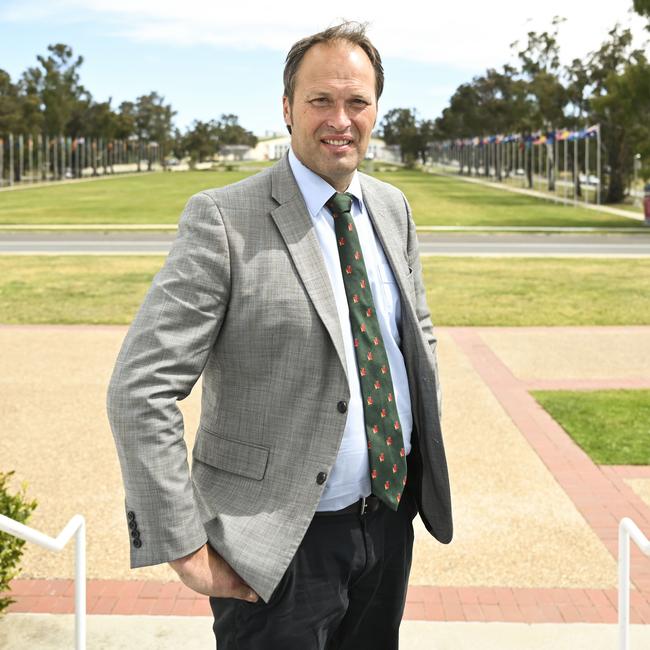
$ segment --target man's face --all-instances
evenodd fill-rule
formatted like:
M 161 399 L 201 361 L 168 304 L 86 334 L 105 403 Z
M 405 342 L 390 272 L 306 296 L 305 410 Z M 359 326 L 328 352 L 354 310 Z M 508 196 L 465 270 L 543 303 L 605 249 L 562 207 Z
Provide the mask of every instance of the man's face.
M 297 71 L 293 101 L 290 105 L 287 96 L 283 97 L 284 122 L 292 127 L 292 148 L 299 160 L 341 192 L 346 190 L 356 169 L 365 156 L 372 130 L 376 122 L 377 106 L 375 91 L 375 72 L 369 59 L 361 48 L 347 42 L 336 42 L 332 44 L 318 44 L 310 48 L 304 56 Z

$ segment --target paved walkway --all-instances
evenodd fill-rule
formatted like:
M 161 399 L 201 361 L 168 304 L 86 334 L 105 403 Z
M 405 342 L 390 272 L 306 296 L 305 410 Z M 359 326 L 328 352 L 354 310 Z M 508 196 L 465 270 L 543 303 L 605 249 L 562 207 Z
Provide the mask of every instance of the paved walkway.
M 616 586 L 617 524 L 622 516 L 631 516 L 645 533 L 650 534 L 650 467 L 601 467 L 594 465 L 527 392 L 534 388 L 650 388 L 650 327 L 472 328 L 439 328 L 440 362 L 444 395 L 443 426 L 450 467 L 455 513 L 455 538 L 451 545 L 439 545 L 416 518 L 414 558 L 405 616 L 405 631 L 429 620 L 440 648 L 478 647 L 449 642 L 459 633 L 449 622 L 483 622 L 486 649 L 495 624 L 504 625 L 505 634 L 526 630 L 527 643 L 512 648 L 580 648 L 580 643 L 564 640 L 555 645 L 535 645 L 535 634 L 546 625 L 569 622 L 556 634 L 576 634 L 574 625 L 586 624 L 579 638 L 592 638 L 587 630 L 610 629 L 616 620 Z M 182 586 L 167 565 L 128 570 L 128 537 L 123 520 L 123 490 L 113 443 L 104 414 L 105 387 L 125 328 L 102 326 L 0 326 L 0 352 L 6 369 L 0 377 L 0 410 L 4 415 L 0 458 L 9 459 L 19 478 L 29 480 L 28 494 L 40 501 L 29 525 L 55 536 L 75 512 L 83 513 L 88 523 L 88 612 L 92 614 L 173 616 L 209 615 L 207 600 Z M 27 544 L 21 578 L 12 582 L 11 630 L 20 624 L 19 614 L 73 612 L 73 545 L 56 555 Z M 650 560 L 632 548 L 632 623 L 650 624 Z M 190 449 L 198 422 L 199 390 L 182 403 Z M 590 650 L 598 649 L 611 632 L 596 633 Z

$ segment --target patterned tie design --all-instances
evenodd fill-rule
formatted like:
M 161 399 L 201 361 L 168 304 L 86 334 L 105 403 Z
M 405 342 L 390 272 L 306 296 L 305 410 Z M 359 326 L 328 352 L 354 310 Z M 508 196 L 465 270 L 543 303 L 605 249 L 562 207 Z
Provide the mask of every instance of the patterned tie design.
M 359 240 L 351 213 L 353 195 L 336 192 L 326 204 L 333 216 L 343 279 L 348 302 L 364 410 L 365 426 L 368 442 L 372 492 L 393 510 L 397 510 L 407 477 L 407 467 L 402 433 L 395 399 L 387 354 L 383 342 Z

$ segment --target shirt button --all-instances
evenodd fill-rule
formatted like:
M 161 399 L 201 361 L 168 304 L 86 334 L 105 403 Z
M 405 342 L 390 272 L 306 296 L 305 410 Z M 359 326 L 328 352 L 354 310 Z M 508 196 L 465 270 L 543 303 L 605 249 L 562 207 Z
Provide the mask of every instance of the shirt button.
M 347 410 L 347 402 L 344 400 L 338 401 L 337 408 L 340 413 L 345 413 Z
M 327 477 L 327 472 L 319 472 L 316 478 L 316 480 L 317 484 L 321 485 L 326 481 Z

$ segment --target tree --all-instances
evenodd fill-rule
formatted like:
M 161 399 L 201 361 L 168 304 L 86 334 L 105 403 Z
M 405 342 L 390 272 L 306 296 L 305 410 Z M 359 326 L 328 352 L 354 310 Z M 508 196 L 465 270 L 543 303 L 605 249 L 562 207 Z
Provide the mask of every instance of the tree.
M 135 127 L 139 140 L 151 143 L 155 142 L 161 149 L 161 160 L 164 160 L 164 151 L 171 149 L 172 139 L 173 117 L 176 113 L 169 104 L 164 105 L 164 97 L 159 96 L 155 91 L 137 98 L 135 106 Z M 149 155 L 148 162 L 148 169 L 150 172 L 152 165 L 152 160 Z M 140 156 L 138 156 L 138 171 L 140 171 Z
M 20 87 L 16 84 L 12 83 L 10 75 L 5 71 L 0 68 L 0 134 L 21 132 L 24 121 L 25 111 L 25 101 L 24 97 L 20 95 Z
M 609 39 L 588 57 L 588 68 L 593 89 L 590 104 L 590 118 L 601 125 L 603 151 L 607 168 L 605 202 L 622 202 L 633 171 L 633 155 L 647 150 L 648 142 L 648 126 L 650 118 L 650 66 L 642 49 L 632 49 L 632 35 L 629 29 L 622 30 L 618 25 L 609 32 Z
M 125 101 L 120 104 L 118 113 L 116 119 L 116 128 L 115 137 L 119 139 L 127 139 L 134 135 L 136 131 L 136 112 L 135 105 L 133 102 Z
M 233 114 L 222 114 L 220 120 L 218 121 L 217 134 L 220 148 L 227 145 L 247 145 L 253 147 L 257 144 L 258 139 L 253 133 L 244 129 L 238 122 L 238 116 Z
M 553 132 L 564 123 L 564 110 L 568 100 L 567 92 L 559 77 L 560 59 L 558 37 L 559 26 L 566 20 L 556 15 L 552 21 L 553 31 L 540 33 L 529 32 L 526 48 L 517 52 L 522 65 L 521 76 L 527 83 L 528 97 L 531 101 L 532 109 L 529 114 L 529 129 L 543 127 L 546 132 Z M 546 142 L 546 147 L 549 190 L 553 191 L 555 187 L 554 140 Z M 533 183 L 529 169 L 529 185 Z M 515 42 L 511 47 L 516 48 L 519 44 Z
M 650 0 L 634 0 L 633 5 L 635 10 L 639 15 L 644 16 L 649 20 L 646 26 L 646 30 L 650 31 Z
M 415 109 L 397 108 L 389 111 L 385 114 L 380 124 L 380 128 L 385 142 L 389 145 L 399 145 L 401 152 L 401 160 L 409 166 L 413 165 L 423 150 L 426 157 L 426 143 L 423 139 L 420 129 Z
M 46 134 L 54 136 L 62 135 L 74 135 L 70 131 L 70 120 L 79 103 L 90 103 L 92 98 L 89 92 L 80 84 L 78 70 L 83 62 L 83 57 L 79 56 L 76 61 L 72 60 L 73 55 L 72 48 L 64 44 L 48 45 L 50 54 L 46 57 L 38 55 L 37 59 L 42 67 L 29 67 L 23 74 L 21 81 L 22 89 L 27 96 L 37 97 L 39 106 L 43 108 L 43 122 L 42 127 Z
M 210 158 L 218 151 L 219 145 L 219 136 L 220 126 L 218 122 L 214 120 L 205 122 L 196 119 L 183 137 L 183 148 L 190 154 L 190 165 L 193 167 L 196 162 L 203 162 L 204 159 Z

